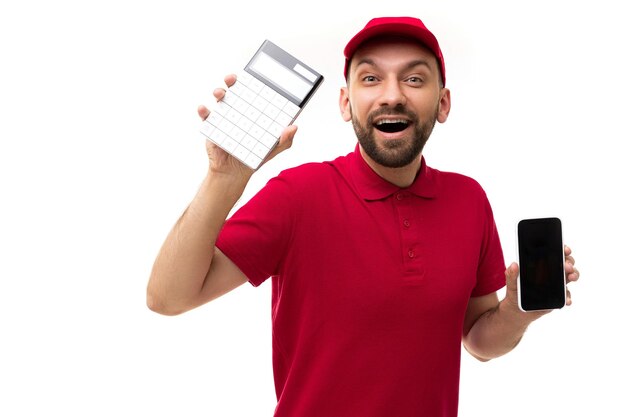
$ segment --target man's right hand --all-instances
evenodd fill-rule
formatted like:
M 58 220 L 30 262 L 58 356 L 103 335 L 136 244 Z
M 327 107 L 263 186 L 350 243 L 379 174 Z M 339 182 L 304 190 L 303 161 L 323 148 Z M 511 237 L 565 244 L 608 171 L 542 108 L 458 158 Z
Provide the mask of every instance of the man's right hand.
M 223 150 L 207 139 L 206 142 L 206 148 L 209 159 L 210 169 L 213 173 L 231 174 L 249 178 L 254 171 Z M 290 125 L 284 129 L 277 145 L 263 162 L 262 165 L 274 157 L 281 152 L 291 147 L 297 128 L 295 125 Z M 203 121 L 209 116 L 210 112 L 203 104 L 198 107 L 198 114 Z M 224 98 L 226 91 L 224 88 L 218 88 L 214 90 L 213 94 L 218 102 Z M 236 80 L 236 75 L 230 74 L 225 77 L 224 81 L 227 87 L 232 86 Z
M 254 171 L 207 139 L 206 146 L 209 162 L 209 170 L 195 197 L 176 223 L 168 235 L 155 261 L 148 284 L 147 293 L 147 303 L 151 309 L 162 314 L 179 314 L 214 299 L 246 282 L 247 278 L 240 269 L 221 252 L 215 245 L 226 218 L 242 194 L 247 183 Z M 277 145 L 267 157 L 267 161 L 291 146 L 297 127 L 289 126 L 284 129 Z M 202 120 L 206 119 L 210 113 L 206 107 L 200 106 L 197 111 Z M 222 100 L 226 91 L 223 87 L 213 91 L 217 101 Z M 235 74 L 224 78 L 227 87 L 232 86 L 236 80 Z

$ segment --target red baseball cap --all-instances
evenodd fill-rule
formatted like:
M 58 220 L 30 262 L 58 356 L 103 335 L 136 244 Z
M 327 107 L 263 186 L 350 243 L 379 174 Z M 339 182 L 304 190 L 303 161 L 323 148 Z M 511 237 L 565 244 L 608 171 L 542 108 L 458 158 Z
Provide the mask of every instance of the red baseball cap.
M 438 62 L 443 85 L 445 86 L 445 67 L 443 55 L 440 49 L 437 39 L 426 27 L 420 19 L 409 17 L 381 17 L 370 20 L 363 29 L 354 36 L 347 44 L 344 50 L 345 61 L 344 76 L 347 80 L 348 64 L 354 53 L 363 42 L 377 36 L 384 35 L 397 35 L 413 39 L 428 48 L 435 56 Z

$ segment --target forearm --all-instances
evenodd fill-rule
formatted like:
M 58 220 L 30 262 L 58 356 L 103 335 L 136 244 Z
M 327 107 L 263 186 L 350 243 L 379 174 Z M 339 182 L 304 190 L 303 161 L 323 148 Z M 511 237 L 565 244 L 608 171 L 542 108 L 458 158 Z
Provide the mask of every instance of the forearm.
M 165 314 L 175 314 L 186 310 L 188 306 L 194 304 L 204 285 L 212 260 L 218 235 L 230 211 L 241 196 L 249 178 L 214 174 L 210 172 L 202 183 L 195 197 L 167 236 L 155 261 L 148 285 L 147 297 L 149 308 Z
M 489 360 L 503 355 L 509 352 L 518 345 L 530 323 L 536 319 L 536 315 L 522 312 L 515 303 L 510 303 L 506 297 L 494 308 L 486 312 L 477 319 L 464 339 L 464 344 L 468 352 L 480 360 Z

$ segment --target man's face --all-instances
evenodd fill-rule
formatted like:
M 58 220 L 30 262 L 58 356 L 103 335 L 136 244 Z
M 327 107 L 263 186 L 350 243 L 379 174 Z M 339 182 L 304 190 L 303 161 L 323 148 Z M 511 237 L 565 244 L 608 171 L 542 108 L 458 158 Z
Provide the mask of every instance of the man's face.
M 344 120 L 351 120 L 361 147 L 368 157 L 375 163 L 388 168 L 399 168 L 410 164 L 420 155 L 436 121 L 445 122 L 449 109 L 449 90 L 440 87 L 440 82 L 437 62 L 433 54 L 427 49 L 413 42 L 396 38 L 392 39 L 375 40 L 361 46 L 353 56 L 349 71 L 349 85 L 341 91 L 340 104 Z

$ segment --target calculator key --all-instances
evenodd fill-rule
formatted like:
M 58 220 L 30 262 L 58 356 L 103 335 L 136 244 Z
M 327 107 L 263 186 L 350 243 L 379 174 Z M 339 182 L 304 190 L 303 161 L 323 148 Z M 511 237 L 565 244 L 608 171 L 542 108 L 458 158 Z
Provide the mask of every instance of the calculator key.
M 202 121 L 200 129 L 201 133 L 208 137 L 211 137 L 212 134 L 216 128 L 212 125 L 209 123 L 205 121 Z
M 247 134 L 241 141 L 240 144 L 245 147 L 249 150 L 253 150 L 256 145 L 259 142 Z
M 281 113 L 280 109 L 275 106 L 270 102 L 265 109 L 264 112 L 270 119 L 275 120 L 277 116 Z
M 244 88 L 243 84 L 240 82 L 236 82 L 231 86 L 229 87 L 229 91 L 233 92 L 235 95 L 240 96 L 242 88 Z
M 246 84 L 248 88 L 254 92 L 254 93 L 259 94 L 265 85 L 260 81 L 259 80 L 252 76 L 251 75 L 249 82 Z
M 239 96 L 240 98 L 248 103 L 252 103 L 257 95 L 251 90 L 245 86 L 240 87 L 240 92 Z
M 257 157 L 254 153 L 250 153 L 244 162 L 248 165 L 253 169 L 257 169 L 263 160 L 264 159 Z
M 224 96 L 221 101 L 229 105 L 230 106 L 232 106 L 234 102 L 237 98 L 237 96 L 234 92 L 229 89 L 230 90 L 227 90 Z
M 277 138 L 279 138 L 281 133 L 282 133 L 283 129 L 281 126 L 274 122 L 272 122 L 272 123 L 267 130 L 271 135 Z
M 264 145 L 268 148 L 273 148 L 274 146 L 277 142 L 277 137 L 272 136 L 270 133 L 266 132 L 262 135 L 262 137 L 258 139 L 260 143 Z
M 269 102 L 260 96 L 257 96 L 251 104 L 260 111 L 263 112 L 269 103 Z
M 227 134 L 231 131 L 234 126 L 234 125 L 225 118 L 223 118 L 220 122 L 217 127 L 222 131 Z
M 221 145 L 224 149 L 230 153 L 233 153 L 236 148 L 237 148 L 238 144 L 236 141 L 231 138 L 227 136 L 221 144 Z
M 281 112 L 276 116 L 275 121 L 276 123 L 283 127 L 283 128 L 287 126 L 291 123 L 293 119 L 289 116 L 286 114 L 282 112 Z
M 233 105 L 233 108 L 237 110 L 239 113 L 244 114 L 250 106 L 246 101 L 240 98 L 237 98 L 237 99 Z
M 259 95 L 265 99 L 269 102 L 271 102 L 274 97 L 275 97 L 276 93 L 273 89 L 266 85 L 264 85 L 259 94 Z
M 288 101 L 286 98 L 279 94 L 276 94 L 274 98 L 271 101 L 271 103 L 279 109 L 282 109 Z
M 256 121 L 261 114 L 262 113 L 253 106 L 250 106 L 244 113 L 245 116 L 249 118 L 252 122 L 256 122 Z
M 221 101 L 217 103 L 213 111 L 223 116 L 225 116 L 231 108 L 228 104 L 223 101 Z
M 255 124 L 254 123 L 248 132 L 249 135 L 258 140 L 260 140 L 266 132 L 265 132 L 262 128 Z
M 268 130 L 270 125 L 272 124 L 272 120 L 264 114 L 261 114 L 255 123 L 265 130 Z
M 254 123 L 244 116 L 242 116 L 239 121 L 237 126 L 242 130 L 245 132 L 248 132 L 253 124 Z
M 229 135 L 236 141 L 239 142 L 245 137 L 246 133 L 238 127 L 236 125 L 231 131 Z
M 252 77 L 253 76 L 246 71 L 242 71 L 242 73 L 237 75 L 237 81 L 241 81 L 242 83 L 247 85 L 250 81 Z
M 220 115 L 215 111 L 211 111 L 209 115 L 205 120 L 215 126 L 217 126 L 223 117 Z
M 252 151 L 254 154 L 262 158 L 264 158 L 267 154 L 269 152 L 269 148 L 260 143 L 257 143 L 257 144 Z
M 234 124 L 237 124 L 239 120 L 242 116 L 236 109 L 232 108 L 231 108 L 225 116 L 225 118 Z
M 244 147 L 240 145 L 238 145 L 233 152 L 233 155 L 237 158 L 242 161 L 245 161 L 250 152 L 249 150 Z
M 212 141 L 219 145 L 227 138 L 227 135 L 225 133 L 218 129 L 215 129 L 211 137 L 210 138 Z
M 291 102 L 288 102 L 282 109 L 284 112 L 293 118 L 297 115 L 300 109 L 301 108 Z

